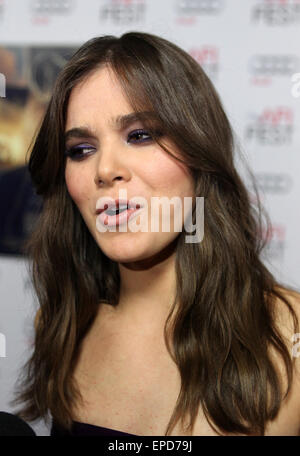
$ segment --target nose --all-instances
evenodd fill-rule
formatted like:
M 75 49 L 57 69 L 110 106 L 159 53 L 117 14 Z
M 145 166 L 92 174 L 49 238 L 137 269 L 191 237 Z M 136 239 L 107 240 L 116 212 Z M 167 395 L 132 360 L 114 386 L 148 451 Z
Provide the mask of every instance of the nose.
M 126 160 L 121 160 L 121 151 L 116 147 L 110 147 L 106 146 L 105 148 L 102 148 L 100 156 L 98 161 L 94 180 L 96 185 L 109 186 L 113 185 L 114 181 L 128 181 L 131 175 L 130 171 L 126 165 Z

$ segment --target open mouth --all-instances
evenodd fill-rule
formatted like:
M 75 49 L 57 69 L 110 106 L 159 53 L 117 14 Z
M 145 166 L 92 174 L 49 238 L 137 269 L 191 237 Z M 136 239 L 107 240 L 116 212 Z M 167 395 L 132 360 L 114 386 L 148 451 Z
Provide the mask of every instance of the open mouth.
M 109 208 L 104 211 L 106 215 L 112 216 L 117 215 L 129 209 L 133 209 L 133 207 L 131 206 L 125 205 L 123 204 L 115 208 Z M 137 205 L 136 209 L 139 209 L 139 205 Z
M 99 220 L 102 225 L 107 226 L 113 226 L 120 225 L 127 222 L 132 218 L 134 214 L 138 214 L 142 208 L 139 204 L 135 205 L 134 206 L 122 203 L 115 207 L 111 206 L 101 211 L 99 215 Z M 107 206 L 109 205 L 104 205 Z

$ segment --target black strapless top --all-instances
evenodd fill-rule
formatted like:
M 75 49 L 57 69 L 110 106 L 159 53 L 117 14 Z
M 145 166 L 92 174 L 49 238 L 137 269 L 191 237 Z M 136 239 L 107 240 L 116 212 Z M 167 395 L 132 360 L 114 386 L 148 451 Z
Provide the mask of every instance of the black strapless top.
M 53 421 L 50 433 L 50 436 L 99 436 L 136 436 L 135 434 L 131 434 L 124 432 L 94 425 L 73 421 L 72 427 L 70 431 L 62 427 Z

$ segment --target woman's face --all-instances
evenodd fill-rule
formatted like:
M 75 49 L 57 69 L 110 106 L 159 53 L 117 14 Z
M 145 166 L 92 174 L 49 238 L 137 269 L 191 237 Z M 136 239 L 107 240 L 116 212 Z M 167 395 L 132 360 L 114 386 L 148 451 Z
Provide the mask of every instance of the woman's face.
M 182 205 L 175 206 L 183 217 L 184 197 L 194 197 L 194 184 L 191 176 L 185 167 L 169 155 L 151 139 L 142 123 L 136 120 L 129 125 L 121 127 L 114 124 L 114 118 L 132 113 L 132 109 L 124 95 L 118 82 L 112 71 L 106 66 L 93 72 L 72 90 L 68 106 L 65 133 L 69 132 L 66 141 L 66 150 L 74 154 L 66 158 L 65 179 L 68 191 L 96 242 L 105 255 L 117 262 L 122 263 L 136 262 L 151 258 L 169 246 L 181 232 L 174 230 L 174 206 L 170 204 L 170 228 L 163 232 L 162 223 L 164 219 L 160 209 L 158 230 L 151 229 L 151 205 L 153 197 L 166 198 L 170 201 L 175 195 Z M 99 217 L 96 213 L 97 202 L 103 197 L 110 197 L 114 200 L 120 198 L 119 190 L 126 190 L 126 199 L 142 197 L 147 204 L 137 212 L 137 215 L 127 222 L 127 231 L 120 232 L 121 226 L 99 231 Z M 170 147 L 173 153 L 179 153 L 167 138 L 162 137 L 163 144 Z M 143 230 L 130 231 L 131 223 L 142 226 Z M 137 135 L 136 130 L 145 130 Z

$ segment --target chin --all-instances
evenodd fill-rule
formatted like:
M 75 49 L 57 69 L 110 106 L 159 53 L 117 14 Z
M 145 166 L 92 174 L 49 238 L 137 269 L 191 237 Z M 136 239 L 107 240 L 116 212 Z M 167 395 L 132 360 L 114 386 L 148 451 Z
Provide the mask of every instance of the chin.
M 98 243 L 99 247 L 107 257 L 114 261 L 123 263 L 142 260 L 143 259 L 154 254 L 156 252 L 149 252 L 147 247 L 145 243 L 145 238 L 142 243 L 138 243 L 136 239 L 131 240 L 127 238 L 126 240 L 118 239 L 113 240 L 109 240 L 105 242 Z

